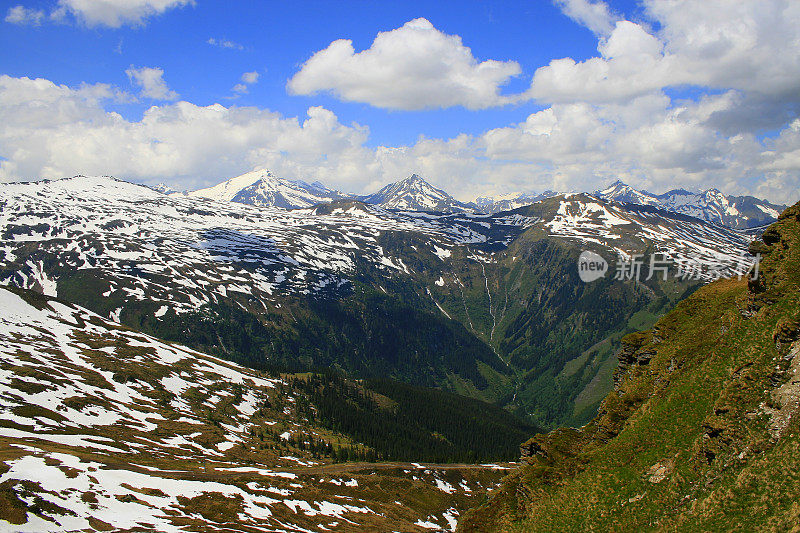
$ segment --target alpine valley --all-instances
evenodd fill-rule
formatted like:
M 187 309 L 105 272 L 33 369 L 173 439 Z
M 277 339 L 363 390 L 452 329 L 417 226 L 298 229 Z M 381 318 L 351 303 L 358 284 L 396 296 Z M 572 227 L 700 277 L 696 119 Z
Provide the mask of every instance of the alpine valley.
M 797 531 L 800 520 L 800 460 L 800 227 L 800 202 L 782 212 L 778 221 L 765 230 L 761 240 L 751 244 L 751 251 L 762 255 L 759 271 L 744 279 L 717 280 L 698 290 L 650 328 L 622 338 L 615 388 L 603 401 L 595 419 L 578 429 L 564 428 L 534 437 L 521 446 L 524 464 L 506 479 L 490 500 L 459 521 L 459 532 L 494 531 Z
M 739 277 L 751 269 L 757 249 L 752 243 L 781 208 L 755 199 L 674 192 L 661 198 L 618 185 L 597 193 L 551 193 L 463 203 L 415 175 L 363 197 L 256 171 L 199 191 L 185 193 L 139 185 L 105 176 L 7 184 L 0 192 L 0 365 L 0 454 L 0 500 L 15 531 L 98 529 L 214 530 L 345 531 L 453 529 L 466 508 L 480 506 L 519 454 L 519 445 L 537 432 L 592 422 L 630 360 L 630 334 L 650 328 L 697 289 L 720 277 Z M 590 284 L 580 280 L 577 261 L 584 250 L 606 259 L 609 272 Z M 494 524 L 494 514 L 487 512 L 469 518 L 477 528 Z M 637 266 L 637 279 L 624 274 L 631 263 Z M 505 482 L 502 497 L 517 489 Z

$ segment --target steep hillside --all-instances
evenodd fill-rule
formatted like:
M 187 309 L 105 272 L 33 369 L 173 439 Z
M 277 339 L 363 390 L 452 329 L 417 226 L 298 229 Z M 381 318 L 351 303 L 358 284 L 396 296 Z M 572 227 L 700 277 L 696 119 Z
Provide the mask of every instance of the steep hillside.
M 751 250 L 764 255 L 757 275 L 745 280 L 719 280 L 697 291 L 659 321 L 653 329 L 629 335 L 622 340 L 615 390 L 605 398 L 596 417 L 581 429 L 561 429 L 535 437 L 522 446 L 524 465 L 505 480 L 501 489 L 491 500 L 469 513 L 459 525 L 460 531 L 715 531 L 798 530 L 800 510 L 800 364 L 800 203 L 782 212 L 780 219 L 763 234 L 763 243 L 754 243 Z
M 647 280 L 649 265 L 644 261 L 640 283 L 614 280 L 618 253 L 651 255 L 656 252 L 681 257 L 681 247 L 689 242 L 707 243 L 692 250 L 691 257 L 708 264 L 717 263 L 742 266 L 743 257 L 718 255 L 719 243 L 729 231 L 717 226 L 688 224 L 682 215 L 669 215 L 648 207 L 626 208 L 605 204 L 587 195 L 551 198 L 513 212 L 538 221 L 486 263 L 456 256 L 461 251 L 453 249 L 453 259 L 436 282 L 429 282 L 431 296 L 454 318 L 459 320 L 495 349 L 501 359 L 516 371 L 513 386 L 499 400 L 519 415 L 543 426 L 580 425 L 588 421 L 612 385 L 611 375 L 616 362 L 613 346 L 624 335 L 649 325 L 702 284 L 701 280 L 676 278 L 674 268 L 666 281 L 659 275 Z M 576 267 L 581 251 L 591 249 L 610 261 L 610 274 L 589 284 L 581 281 Z
M 37 532 L 85 530 L 225 531 L 392 530 L 413 531 L 454 526 L 457 515 L 499 481 L 502 469 L 493 466 L 342 463 L 336 461 L 401 455 L 355 441 L 336 426 L 343 414 L 367 408 L 383 425 L 376 430 L 401 442 L 442 442 L 437 457 L 448 458 L 477 450 L 497 454 L 497 437 L 519 443 L 521 428 L 509 428 L 493 407 L 473 403 L 458 409 L 455 398 L 437 397 L 438 391 L 409 391 L 406 396 L 433 394 L 431 405 L 441 404 L 446 421 L 432 416 L 413 417 L 410 408 L 418 408 L 386 384 L 368 385 L 310 376 L 270 376 L 135 332 L 80 308 L 22 289 L 0 290 L 0 530 Z M 336 397 L 340 405 L 319 399 L 331 384 L 359 391 Z M 488 423 L 496 439 L 483 450 L 466 445 L 484 432 Z M 458 442 L 453 436 L 469 436 Z

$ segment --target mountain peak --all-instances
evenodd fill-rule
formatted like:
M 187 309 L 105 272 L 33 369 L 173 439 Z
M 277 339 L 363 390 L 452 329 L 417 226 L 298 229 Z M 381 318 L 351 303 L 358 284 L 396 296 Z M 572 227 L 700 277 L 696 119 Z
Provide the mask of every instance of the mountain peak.
M 546 190 L 540 193 L 526 192 L 516 192 L 499 195 L 478 197 L 474 202 L 480 210 L 486 213 L 492 214 L 504 211 L 508 211 L 539 202 L 548 198 L 562 194 L 551 190 Z
M 256 170 L 233 178 L 214 186 L 189 193 L 190 196 L 199 196 L 225 202 L 231 201 L 264 207 L 278 207 L 287 209 L 306 208 L 317 204 L 348 197 L 348 195 L 332 190 L 317 182 L 311 185 L 299 180 L 294 181 L 275 175 L 271 170 Z
M 377 192 L 361 198 L 366 204 L 377 204 L 386 208 L 395 209 L 421 211 L 452 212 L 470 212 L 474 211 L 472 206 L 458 201 L 443 190 L 437 188 L 415 173 L 402 180 L 387 185 Z
M 606 200 L 611 200 L 624 203 L 629 203 L 645 205 L 659 205 L 658 198 L 651 194 L 644 191 L 640 191 L 625 183 L 620 180 L 617 180 L 605 189 L 596 191 L 595 195 Z
M 176 193 L 178 191 L 174 189 L 162 182 L 150 188 L 152 188 L 152 189 L 167 195 Z
M 397 183 L 401 184 L 405 186 L 419 188 L 427 187 L 434 188 L 430 183 L 420 176 L 415 173 Z

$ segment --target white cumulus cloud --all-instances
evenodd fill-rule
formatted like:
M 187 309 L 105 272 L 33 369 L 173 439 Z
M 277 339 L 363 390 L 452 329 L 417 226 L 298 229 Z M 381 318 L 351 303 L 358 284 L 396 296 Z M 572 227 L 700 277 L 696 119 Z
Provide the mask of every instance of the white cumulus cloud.
M 141 89 L 140 94 L 144 97 L 156 100 L 174 100 L 178 99 L 179 95 L 168 87 L 163 77 L 164 73 L 163 69 L 150 67 L 141 67 L 137 68 L 132 66 L 125 71 L 132 83 Z
M 488 60 L 479 62 L 459 36 L 446 34 L 438 30 L 426 19 L 420 18 L 408 22 L 398 29 L 379 33 L 369 49 L 359 52 L 355 52 L 352 40 L 342 39 L 332 42 L 326 49 L 316 52 L 289 81 L 287 87 L 292 94 L 308 95 L 327 90 L 344 100 L 367 103 L 376 107 L 407 110 L 461 106 L 471 109 L 482 109 L 507 103 L 514 99 L 500 94 L 501 87 L 512 77 L 521 73 L 520 65 L 513 61 Z
M 168 10 L 189 5 L 194 5 L 194 0 L 59 0 L 58 6 L 51 16 L 59 17 L 73 16 L 80 22 L 90 27 L 99 26 L 106 26 L 116 28 L 126 25 L 142 25 L 150 17 L 162 14 Z
M 541 102 L 617 102 L 670 88 L 694 86 L 717 90 L 738 90 L 751 99 L 750 105 L 758 101 L 763 109 L 780 112 L 774 105 L 767 107 L 765 100 L 800 103 L 800 3 L 794 0 L 705 0 L 701 2 L 682 2 L 670 0 L 644 0 L 644 14 L 658 30 L 653 30 L 643 23 L 618 20 L 608 34 L 597 27 L 599 56 L 578 62 L 571 58 L 558 59 L 536 70 L 529 94 Z M 602 6 L 600 2 L 591 4 L 586 0 L 558 1 L 567 14 L 589 27 L 596 24 L 574 13 L 576 6 Z
M 349 189 L 358 189 L 363 184 L 373 158 L 365 145 L 369 130 L 357 125 L 342 126 L 333 112 L 320 107 L 310 107 L 304 120 L 252 107 L 200 106 L 184 101 L 150 107 L 139 121 L 131 121 L 104 109 L 106 103 L 116 98 L 114 89 L 102 83 L 72 88 L 43 79 L 16 78 L 0 74 L 0 181 L 79 175 L 106 174 L 153 183 L 166 180 L 180 187 L 191 188 L 212 184 L 224 178 L 258 167 L 270 168 L 287 176 L 329 180 Z
M 578 0 L 555 0 L 555 4 L 560 7 L 564 14 L 584 26 L 597 35 L 607 35 L 614 29 L 615 23 L 620 18 L 614 14 L 606 3 L 602 1 Z

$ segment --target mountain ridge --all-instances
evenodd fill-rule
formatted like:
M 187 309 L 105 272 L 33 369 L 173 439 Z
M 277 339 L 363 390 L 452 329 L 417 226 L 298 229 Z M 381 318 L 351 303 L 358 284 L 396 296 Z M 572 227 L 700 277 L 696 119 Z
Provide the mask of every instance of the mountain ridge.
M 736 229 L 749 229 L 767 225 L 775 221 L 782 210 L 786 208 L 751 196 L 729 196 L 714 188 L 695 193 L 682 189 L 674 189 L 661 194 L 655 194 L 636 189 L 618 180 L 605 189 L 596 191 L 596 195 L 608 200 L 654 206 L 678 213 L 684 214 Z
M 312 184 L 277 177 L 269 171 L 254 171 L 230 179 L 215 186 L 187 193 L 191 196 L 200 196 L 222 201 L 231 201 L 259 206 L 298 209 L 339 200 L 356 200 L 390 209 L 426 212 L 495 213 L 512 210 L 563 194 L 549 190 L 539 193 L 512 193 L 504 195 L 478 197 L 472 202 L 460 202 L 444 191 L 433 186 L 416 174 L 389 184 L 373 194 L 357 195 L 329 189 L 317 180 Z M 591 193 L 605 200 L 653 206 L 735 229 L 747 230 L 764 226 L 776 220 L 779 213 L 784 207 L 750 196 L 729 196 L 716 189 L 695 193 L 682 189 L 674 189 L 659 195 L 636 189 L 618 180 L 609 186 Z M 169 189 L 160 184 L 156 189 L 171 194 Z
M 203 197 L 224 202 L 235 202 L 264 207 L 276 207 L 288 209 L 308 208 L 318 204 L 351 197 L 351 196 L 328 188 L 318 182 L 311 184 L 298 180 L 290 180 L 276 176 L 270 171 L 259 170 L 247 173 L 230 179 L 217 185 L 205 189 L 189 192 L 189 196 Z
M 417 174 L 413 174 L 407 178 L 387 185 L 375 193 L 361 197 L 362 201 L 368 204 L 376 204 L 389 209 L 441 212 L 475 212 L 475 207 L 457 200 L 441 189 L 435 188 Z

